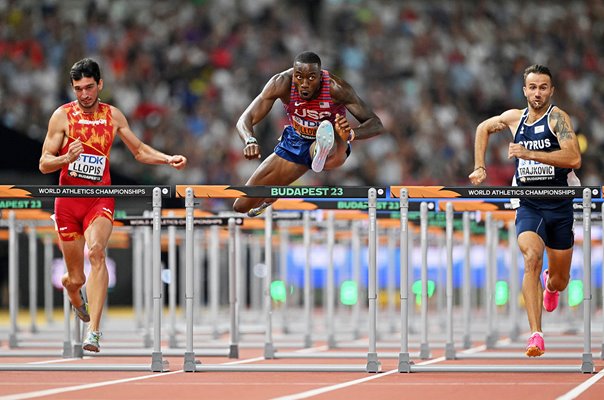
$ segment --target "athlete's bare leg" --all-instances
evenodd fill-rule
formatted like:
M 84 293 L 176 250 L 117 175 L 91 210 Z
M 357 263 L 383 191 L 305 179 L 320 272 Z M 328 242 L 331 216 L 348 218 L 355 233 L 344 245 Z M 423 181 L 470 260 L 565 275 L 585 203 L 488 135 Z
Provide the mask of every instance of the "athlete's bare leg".
M 563 291 L 567 286 L 570 279 L 570 271 L 572 258 L 573 248 L 563 250 L 553 249 L 546 247 L 548 258 L 548 272 L 549 276 L 547 284 L 550 291 Z
M 543 241 L 535 232 L 526 231 L 520 234 L 518 238 L 518 244 L 523 255 L 525 265 L 522 289 L 529 324 L 531 332 L 542 332 L 541 322 L 542 316 L 543 289 L 540 280 L 540 275 L 543 263 L 543 255 L 545 248 Z
M 72 305 L 77 308 L 83 304 L 80 294 L 80 290 L 86 281 L 86 277 L 84 271 L 84 250 L 85 240 L 83 236 L 70 241 L 61 241 L 61 247 L 67 271 L 62 277 L 62 283 L 66 291 Z
M 108 273 L 106 265 L 106 256 L 105 252 L 113 226 L 112 221 L 104 217 L 98 217 L 90 224 L 85 232 L 85 236 L 89 251 L 89 258 L 91 265 L 91 269 L 88 280 L 87 287 L 87 292 L 89 308 L 89 312 L 91 319 L 89 327 L 89 331 L 98 331 L 99 329 L 101 316 L 107 293 L 108 281 Z
M 266 185 L 285 186 L 289 185 L 301 177 L 309 170 L 307 166 L 288 161 L 272 153 L 261 164 L 252 175 L 246 183 L 247 186 L 260 185 Z M 273 202 L 278 199 L 272 198 L 239 198 L 235 200 L 233 207 L 235 211 L 244 213 L 248 211 L 252 208 L 257 207 L 264 202 Z

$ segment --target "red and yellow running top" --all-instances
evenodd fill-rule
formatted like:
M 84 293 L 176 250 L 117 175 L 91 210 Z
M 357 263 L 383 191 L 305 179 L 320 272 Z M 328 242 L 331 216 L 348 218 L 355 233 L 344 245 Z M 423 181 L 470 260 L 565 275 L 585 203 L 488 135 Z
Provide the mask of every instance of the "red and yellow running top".
M 60 185 L 111 185 L 109 162 L 109 156 L 112 144 L 115 136 L 110 105 L 99 102 L 97 110 L 93 113 L 83 113 L 78 105 L 77 100 L 61 106 L 68 116 L 68 142 L 60 151 L 60 155 L 66 154 L 70 143 L 78 139 L 82 142 L 84 150 L 77 160 L 63 167 L 60 173 Z
M 333 125 L 337 114 L 346 116 L 346 109 L 344 105 L 334 103 L 331 97 L 330 86 L 331 79 L 328 71 L 322 69 L 321 74 L 321 83 L 319 96 L 312 100 L 303 100 L 302 101 L 292 79 L 290 98 L 289 103 L 284 105 L 290 124 L 297 133 L 303 137 L 310 139 L 314 139 L 316 135 L 316 130 L 322 121 L 329 120 Z

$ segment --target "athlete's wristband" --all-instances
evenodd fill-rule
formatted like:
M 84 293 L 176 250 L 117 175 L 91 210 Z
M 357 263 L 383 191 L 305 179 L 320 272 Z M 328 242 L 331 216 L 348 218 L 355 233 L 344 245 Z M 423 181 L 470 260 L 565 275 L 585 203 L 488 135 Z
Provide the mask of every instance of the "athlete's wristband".
M 475 171 L 481 169 L 483 169 L 485 172 L 486 174 L 486 168 L 484 166 L 481 166 L 477 167 L 473 170 Z
M 252 144 L 257 144 L 258 142 L 256 138 L 252 136 L 250 136 L 245 140 L 245 144 L 246 146 Z
M 348 142 L 351 142 L 355 140 L 356 136 L 355 130 L 351 129 L 349 135 Z

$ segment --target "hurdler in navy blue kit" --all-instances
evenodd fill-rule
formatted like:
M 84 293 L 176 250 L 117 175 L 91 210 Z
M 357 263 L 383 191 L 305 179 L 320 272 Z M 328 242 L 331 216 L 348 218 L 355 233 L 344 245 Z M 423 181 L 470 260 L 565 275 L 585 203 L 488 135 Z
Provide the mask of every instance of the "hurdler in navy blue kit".
M 475 170 L 468 176 L 475 186 L 485 181 L 487 174 L 485 155 L 490 134 L 509 128 L 513 136 L 513 142 L 509 144 L 508 157 L 516 159 L 516 170 L 512 184 L 516 186 L 579 186 L 580 182 L 573 170 L 581 167 L 581 155 L 577 139 L 568 114 L 550 102 L 554 92 L 552 74 L 547 67 L 540 65 L 532 65 L 525 70 L 523 91 L 527 101 L 527 109 L 511 109 L 484 121 L 477 127 L 475 142 Z M 545 347 L 541 324 L 541 303 L 548 313 L 558 306 L 559 293 L 568 286 L 574 240 L 572 199 L 523 199 L 516 199 L 516 226 L 519 247 L 523 255 L 525 266 L 522 289 L 531 333 L 526 350 L 526 356 L 534 357 L 544 355 Z M 544 251 L 548 253 L 548 268 L 542 272 Z

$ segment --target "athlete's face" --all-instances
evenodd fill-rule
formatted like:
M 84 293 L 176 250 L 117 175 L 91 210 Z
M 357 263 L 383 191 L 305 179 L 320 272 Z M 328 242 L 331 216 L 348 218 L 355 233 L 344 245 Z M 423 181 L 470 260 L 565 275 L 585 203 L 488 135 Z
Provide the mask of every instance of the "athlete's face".
M 79 80 L 72 80 L 72 88 L 76 96 L 79 105 L 85 112 L 94 110 L 98 102 L 98 96 L 103 86 L 102 78 L 98 83 L 91 77 L 83 77 Z
M 318 64 L 309 64 L 297 62 L 294 63 L 293 82 L 302 100 L 312 100 L 318 92 L 321 82 L 321 71 Z
M 554 92 L 551 80 L 549 76 L 545 74 L 529 73 L 526 78 L 525 85 L 523 88 L 524 93 L 530 107 L 535 110 L 539 110 L 549 106 L 550 100 Z

